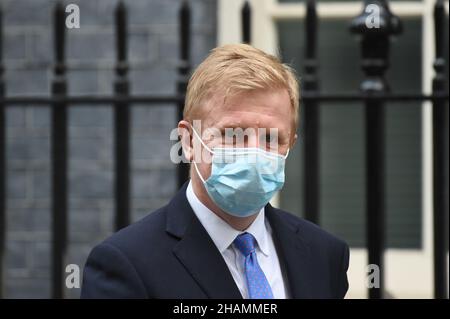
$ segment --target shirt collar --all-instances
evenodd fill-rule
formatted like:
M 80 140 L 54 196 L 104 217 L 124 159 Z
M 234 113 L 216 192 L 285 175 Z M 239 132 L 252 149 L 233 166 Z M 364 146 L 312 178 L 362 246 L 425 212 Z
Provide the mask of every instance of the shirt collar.
M 269 255 L 268 242 L 268 233 L 265 222 L 265 215 L 264 206 L 259 212 L 257 217 L 249 227 L 245 231 L 240 231 L 235 229 L 213 212 L 202 203 L 195 194 L 192 185 L 192 181 L 189 182 L 186 192 L 187 199 L 194 212 L 220 252 L 223 253 L 233 242 L 238 235 L 247 232 L 253 235 L 256 240 L 258 246 L 262 253 L 267 256 Z

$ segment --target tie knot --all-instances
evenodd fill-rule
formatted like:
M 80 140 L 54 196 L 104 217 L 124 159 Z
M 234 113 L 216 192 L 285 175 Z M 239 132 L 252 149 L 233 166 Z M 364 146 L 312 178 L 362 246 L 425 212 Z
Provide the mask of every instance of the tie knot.
M 255 249 L 255 238 L 249 233 L 244 233 L 239 235 L 238 235 L 234 241 L 235 246 L 236 246 L 243 255 L 246 256 L 250 255 Z

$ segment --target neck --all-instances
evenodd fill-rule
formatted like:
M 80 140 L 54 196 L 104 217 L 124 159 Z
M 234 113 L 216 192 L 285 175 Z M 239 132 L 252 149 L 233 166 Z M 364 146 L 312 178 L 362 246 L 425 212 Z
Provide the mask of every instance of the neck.
M 258 213 L 247 217 L 239 217 L 233 216 L 227 213 L 222 210 L 212 201 L 207 192 L 203 184 L 200 180 L 195 174 L 191 174 L 191 178 L 193 190 L 195 194 L 202 203 L 215 214 L 227 223 L 236 230 L 243 231 L 249 227 L 257 217 Z

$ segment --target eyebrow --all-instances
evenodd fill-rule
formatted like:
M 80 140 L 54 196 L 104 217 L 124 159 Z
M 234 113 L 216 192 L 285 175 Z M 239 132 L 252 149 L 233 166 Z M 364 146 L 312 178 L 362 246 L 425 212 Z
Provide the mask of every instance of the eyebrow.
M 243 128 L 240 126 L 233 124 L 225 126 L 224 126 L 221 128 L 220 129 L 221 134 L 224 134 L 226 129 L 231 129 L 242 128 L 243 132 L 244 131 L 250 127 Z M 281 139 L 287 139 L 289 138 L 289 134 L 287 132 L 286 134 L 281 131 L 282 130 L 278 129 L 278 138 Z M 261 127 L 257 129 L 265 129 L 266 131 L 266 135 L 270 135 L 271 133 L 271 129 L 273 129 L 274 128 Z
M 233 128 L 231 129 L 240 128 L 242 127 L 236 124 L 228 124 L 230 125 L 225 125 L 219 129 L 221 130 L 219 131 L 224 132 L 226 129 Z M 247 128 L 243 128 L 244 131 Z

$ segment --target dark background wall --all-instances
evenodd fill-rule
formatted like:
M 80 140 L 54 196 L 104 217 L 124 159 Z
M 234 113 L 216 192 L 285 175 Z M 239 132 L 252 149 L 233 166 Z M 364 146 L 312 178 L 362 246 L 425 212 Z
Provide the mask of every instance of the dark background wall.
M 32 108 L 25 105 L 7 109 L 7 241 L 5 261 L 5 297 L 50 298 L 51 223 L 49 117 L 49 107 Z M 69 246 L 67 262 L 77 264 L 82 268 L 90 249 L 112 232 L 114 204 L 113 199 L 113 156 L 112 111 L 109 106 L 77 106 L 71 108 L 69 114 Z M 52 11 L 55 0 L 0 0 L 4 15 L 4 60 L 7 95 L 49 95 L 52 77 L 53 46 Z M 140 94 L 151 93 L 175 93 L 178 50 L 178 31 L 177 18 L 180 0 L 129 0 L 124 1 L 128 9 L 129 25 L 129 48 L 131 92 Z M 176 171 L 168 156 L 170 130 L 176 126 L 176 113 L 173 105 L 160 105 L 151 108 L 135 105 L 132 112 L 132 219 L 136 220 L 165 203 L 176 190 Z M 77 4 L 80 9 L 80 29 L 67 30 L 68 89 L 70 94 L 111 94 L 113 89 L 115 54 L 114 23 L 114 10 L 117 0 L 74 0 L 64 2 Z M 216 43 L 216 0 L 191 0 L 192 16 L 192 59 L 195 67 Z M 78 297 L 79 288 L 66 291 L 69 297 Z

